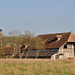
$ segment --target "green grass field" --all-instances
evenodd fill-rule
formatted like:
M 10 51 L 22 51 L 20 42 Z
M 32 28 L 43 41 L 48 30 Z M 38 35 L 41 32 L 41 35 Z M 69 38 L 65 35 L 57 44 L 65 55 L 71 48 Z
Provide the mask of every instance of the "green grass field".
M 43 59 L 0 59 L 0 75 L 75 75 L 75 60 L 57 60 Z

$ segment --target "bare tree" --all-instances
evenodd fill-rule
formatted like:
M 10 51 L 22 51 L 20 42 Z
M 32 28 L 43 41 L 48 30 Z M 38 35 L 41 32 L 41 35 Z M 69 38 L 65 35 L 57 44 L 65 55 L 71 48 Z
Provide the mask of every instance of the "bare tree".
M 34 38 L 33 38 L 30 44 L 30 48 L 31 50 L 34 49 L 36 50 L 36 57 L 34 58 L 37 58 L 39 54 L 39 51 L 44 49 L 45 47 L 45 45 L 42 45 L 43 41 L 44 40 L 40 37 L 36 37 Z
M 26 54 L 26 57 L 24 58 L 27 58 L 28 54 L 31 49 L 30 45 L 32 41 L 35 36 L 34 33 L 33 33 L 29 31 L 25 31 L 25 45 L 28 46 L 28 50 Z
M 8 33 L 9 37 L 9 41 L 12 45 L 13 43 L 14 51 L 13 53 L 15 56 L 18 51 L 20 52 L 19 49 L 20 51 L 19 46 L 22 42 L 23 40 L 22 36 L 21 31 L 17 30 L 13 30 Z
M 34 35 L 35 34 L 29 31 L 25 31 L 25 34 L 24 35 L 22 34 L 21 33 L 19 30 L 13 30 L 9 32 L 9 36 L 7 37 L 3 36 L 3 39 L 6 39 L 2 42 L 4 42 L 12 45 L 14 49 L 13 53 L 15 56 L 18 51 L 20 57 L 21 59 L 23 54 L 25 54 L 21 51 L 24 50 L 25 50 L 27 46 L 27 50 L 28 50 L 26 54 L 26 57 L 25 58 L 29 57 L 28 56 L 29 51 L 35 49 L 37 51 L 36 54 L 36 59 L 38 57 L 39 53 L 40 50 L 44 49 L 45 46 L 41 43 L 43 43 L 43 39 L 41 37 L 37 37 Z M 23 49 L 21 49 L 22 44 L 23 45 L 25 45 L 25 48 Z M 6 42 L 6 41 L 7 41 L 8 42 Z M 5 44 L 4 43 L 4 45 L 5 45 Z
M 25 44 L 28 45 L 28 50 L 26 54 L 26 57 L 24 58 L 27 58 L 29 51 L 34 49 L 37 50 L 36 54 L 36 58 L 37 58 L 39 54 L 39 50 L 41 49 L 41 50 L 45 48 L 45 46 L 41 43 L 43 43 L 43 39 L 40 37 L 36 37 L 32 32 L 26 31 L 25 36 Z

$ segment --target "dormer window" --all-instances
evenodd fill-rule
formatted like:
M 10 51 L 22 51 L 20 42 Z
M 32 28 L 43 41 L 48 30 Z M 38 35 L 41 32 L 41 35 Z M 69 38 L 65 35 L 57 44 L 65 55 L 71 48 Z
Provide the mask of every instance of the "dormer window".
M 58 35 L 56 36 L 58 40 L 59 41 L 62 37 L 62 35 Z
M 59 39 L 55 38 L 52 40 L 47 42 L 47 43 L 51 43 L 58 40 Z

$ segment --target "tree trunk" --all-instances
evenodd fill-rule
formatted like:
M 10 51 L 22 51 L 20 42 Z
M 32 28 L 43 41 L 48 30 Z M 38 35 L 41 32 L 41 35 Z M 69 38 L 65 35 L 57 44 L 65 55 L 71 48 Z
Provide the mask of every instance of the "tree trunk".
M 16 55 L 18 49 L 17 44 L 14 44 L 14 48 L 13 55 Z
M 19 53 L 19 58 L 22 59 L 22 53 Z
M 19 51 L 19 58 L 22 59 L 22 54 L 20 48 L 21 47 L 18 47 Z
M 36 60 L 39 54 L 39 50 L 37 50 L 36 57 L 35 56 Z
M 27 59 L 29 51 L 29 49 L 26 54 L 25 60 L 26 59 Z

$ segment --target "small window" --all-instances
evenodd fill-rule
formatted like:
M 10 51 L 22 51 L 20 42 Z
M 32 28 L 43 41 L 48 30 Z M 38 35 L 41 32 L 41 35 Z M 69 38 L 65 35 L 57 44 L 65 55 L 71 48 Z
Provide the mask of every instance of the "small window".
M 61 55 L 65 55 L 63 54 L 58 54 Z
M 67 45 L 65 45 L 64 48 L 67 49 Z

